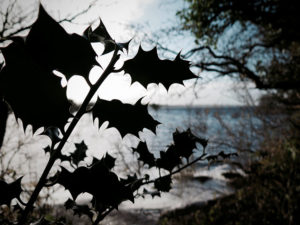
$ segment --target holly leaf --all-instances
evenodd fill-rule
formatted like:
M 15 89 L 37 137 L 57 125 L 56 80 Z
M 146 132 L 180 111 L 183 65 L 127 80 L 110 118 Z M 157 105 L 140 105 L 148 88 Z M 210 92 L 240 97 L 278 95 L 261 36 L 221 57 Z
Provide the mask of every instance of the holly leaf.
M 120 182 L 124 185 L 132 184 L 134 182 L 138 180 L 137 175 L 135 174 L 133 175 L 128 175 L 126 179 L 122 178 L 121 177 Z
M 86 156 L 86 152 L 88 149 L 87 145 L 86 145 L 83 140 L 81 143 L 75 143 L 76 150 L 75 148 L 75 150 L 72 154 L 71 152 L 71 157 L 72 163 L 73 163 L 78 166 L 79 162 L 84 160 L 84 159 Z
M 208 139 L 200 138 L 198 137 L 193 134 L 190 129 L 185 130 L 187 131 L 181 132 L 180 133 L 177 129 L 173 134 L 173 140 L 179 155 L 186 158 L 188 160 L 191 155 L 192 155 L 193 151 L 196 147 L 196 142 L 200 143 L 203 147 L 204 149 L 206 146 L 208 141 L 206 140 Z
M 165 192 L 169 192 L 171 188 L 171 182 L 172 184 L 171 176 L 169 175 L 167 176 L 161 177 L 156 179 L 154 183 L 154 187 L 159 191 Z
M 46 152 L 44 153 L 51 153 L 52 149 L 49 145 L 44 148 L 42 149 Z
M 179 132 L 177 129 L 176 132 L 173 133 L 173 140 L 179 155 L 186 158 L 188 161 L 188 159 L 193 152 L 193 151 L 196 147 L 196 140 L 195 138 L 190 131 L 191 130 L 188 130 L 184 132 Z
M 87 37 L 90 42 L 99 42 L 103 44 L 104 46 L 104 50 L 102 54 L 103 55 L 108 53 L 112 51 L 116 48 L 122 51 L 125 49 L 128 51 L 129 44 L 131 40 L 125 43 L 118 43 L 113 40 L 107 30 L 104 24 L 100 18 L 100 22 L 97 28 L 94 30 L 89 26 L 84 32 L 84 36 Z
M 57 70 L 64 74 L 68 78 L 75 74 L 82 75 L 87 78 L 90 71 L 93 66 L 98 64 L 95 57 L 97 56 L 90 43 L 87 39 L 77 34 L 68 34 L 45 10 L 40 3 L 38 18 L 37 18 L 31 29 L 26 39 L 26 47 L 29 49 L 32 56 L 37 62 L 49 71 Z
M 5 48 L 1 49 L 6 63 L 0 74 L 0 89 L 3 93 L 4 98 L 10 105 L 16 117 L 22 119 L 24 130 L 28 124 L 32 125 L 34 131 L 40 127 L 56 127 L 60 128 L 62 132 L 67 120 L 71 115 L 69 112 L 69 103 L 66 97 L 66 91 L 60 84 L 61 79 L 48 71 L 37 62 L 28 51 L 24 41 L 22 38 L 15 38 L 11 44 Z
M 171 172 L 174 168 L 182 163 L 180 157 L 180 156 L 178 153 L 177 147 L 174 145 L 170 145 L 167 150 L 168 151 L 160 151 L 160 159 L 159 157 L 156 161 L 156 165 L 158 168 L 162 168 Z
M 133 148 L 133 152 L 137 152 L 139 155 L 139 156 L 138 160 L 142 161 L 144 164 L 148 164 L 150 168 L 155 166 L 155 158 L 154 156 L 148 149 L 146 142 L 140 142 L 137 148 Z
M 109 127 L 114 127 L 118 130 L 122 137 L 129 133 L 138 136 L 138 132 L 145 128 L 150 130 L 155 134 L 156 126 L 160 123 L 152 118 L 147 109 L 147 105 L 142 105 L 140 100 L 134 105 L 128 104 L 124 104 L 118 100 L 107 101 L 98 99 L 92 111 L 92 114 L 94 121 L 97 117 L 99 120 L 99 125 L 106 121 L 109 121 Z
M 98 210 L 102 210 L 106 208 L 111 207 L 117 208 L 120 203 L 125 200 L 129 200 L 134 201 L 132 191 L 130 187 L 122 184 L 116 174 L 112 172 L 105 166 L 99 161 L 99 163 L 97 163 L 88 168 L 82 167 L 77 168 L 74 172 L 70 172 L 62 167 L 62 171 L 58 174 L 57 182 L 65 187 L 71 194 L 73 199 L 76 200 L 77 196 L 81 193 L 85 192 L 89 193 L 93 196 L 94 200 L 94 205 Z
M 87 215 L 92 221 L 93 215 L 93 214 L 91 210 L 88 205 L 80 205 L 76 204 L 76 202 L 69 198 L 64 204 L 64 205 L 67 210 L 69 209 L 73 210 L 74 214 L 74 215 L 78 215 L 80 217 L 83 215 Z
M 196 77 L 189 69 L 190 65 L 189 61 L 182 60 L 179 53 L 173 61 L 169 60 L 162 60 L 158 57 L 156 47 L 149 51 L 145 51 L 140 47 L 136 56 L 132 59 L 130 59 L 124 62 L 122 69 L 131 76 L 133 82 L 137 81 L 141 84 L 146 88 L 148 84 L 153 83 L 159 84 L 160 83 L 164 85 L 168 89 L 174 83 L 183 84 L 183 80 L 191 79 Z
M 11 201 L 15 198 L 19 198 L 22 191 L 21 184 L 22 177 L 21 177 L 9 184 L 2 180 L 0 180 L 0 205 L 6 204 L 4 205 L 10 206 Z
M 99 163 L 100 163 L 104 166 L 108 168 L 110 170 L 115 166 L 115 162 L 116 158 L 112 157 L 110 154 L 106 153 L 106 155 L 101 159 Z

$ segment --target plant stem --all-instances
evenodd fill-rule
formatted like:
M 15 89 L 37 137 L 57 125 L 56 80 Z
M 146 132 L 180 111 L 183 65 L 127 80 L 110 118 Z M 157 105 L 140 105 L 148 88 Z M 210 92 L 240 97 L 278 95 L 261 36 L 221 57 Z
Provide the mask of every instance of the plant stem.
M 111 207 L 107 209 L 103 214 L 99 214 L 96 219 L 93 223 L 92 225 L 98 225 L 100 221 L 101 221 L 115 208 Z
M 198 161 L 203 159 L 206 155 L 204 152 L 203 154 L 192 161 L 183 166 L 172 172 L 166 175 L 162 176 L 161 176 L 158 178 L 147 181 L 142 183 L 141 186 L 148 184 L 156 182 L 155 181 L 155 180 L 169 176 L 171 176 L 180 172 L 186 168 L 192 165 Z
M 44 187 L 47 180 L 47 177 L 54 163 L 61 152 L 61 151 L 72 132 L 76 126 L 79 120 L 86 112 L 87 107 L 95 93 L 96 93 L 100 86 L 103 82 L 114 69 L 115 64 L 119 58 L 118 51 L 119 50 L 115 49 L 111 61 L 98 80 L 91 88 L 86 97 L 79 110 L 73 118 L 69 126 L 64 134 L 62 139 L 53 154 L 50 158 L 31 196 L 19 220 L 18 225 L 24 225 L 28 216 L 28 215 L 32 210 L 35 202 L 42 188 Z

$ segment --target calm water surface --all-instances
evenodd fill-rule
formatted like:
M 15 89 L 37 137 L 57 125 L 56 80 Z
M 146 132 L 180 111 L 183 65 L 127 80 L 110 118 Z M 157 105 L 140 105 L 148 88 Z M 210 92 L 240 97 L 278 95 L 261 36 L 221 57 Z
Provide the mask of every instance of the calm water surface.
M 235 147 L 237 138 L 247 135 L 249 138 L 253 138 L 250 127 L 258 128 L 260 124 L 258 120 L 252 116 L 252 108 L 229 107 L 191 108 L 169 107 L 161 106 L 163 107 L 149 107 L 149 113 L 162 124 L 158 126 L 156 136 L 150 131 L 146 129 L 140 133 L 140 139 L 146 141 L 150 151 L 159 157 L 159 151 L 165 150 L 167 146 L 172 143 L 172 133 L 178 130 L 183 131 L 190 127 L 195 135 L 209 139 L 209 144 L 207 148 L 207 153 L 212 154 L 222 151 L 229 152 L 236 151 Z M 84 140 L 89 149 L 87 153 L 86 163 L 90 162 L 93 156 L 100 158 L 107 152 L 117 157 L 116 166 L 116 172 L 121 176 L 128 174 L 132 174 L 138 171 L 142 174 L 147 172 L 153 175 L 157 175 L 155 170 L 149 171 L 141 169 L 136 161 L 137 156 L 132 154 L 131 147 L 136 147 L 139 141 L 138 138 L 132 135 L 126 135 L 123 140 L 115 128 L 111 128 L 107 129 L 107 122 L 99 127 L 97 123 L 93 125 L 91 115 L 86 115 L 81 120 L 71 136 L 63 151 L 66 155 L 74 150 L 74 144 Z M 182 177 L 174 182 L 172 191 L 162 195 L 162 198 L 154 198 L 138 199 L 135 204 L 125 202 L 122 207 L 129 208 L 173 208 L 194 202 L 207 200 L 215 197 L 223 193 L 228 193 L 231 191 L 226 185 L 225 179 L 221 174 L 229 169 L 228 165 L 222 165 L 207 167 L 207 162 L 204 162 L 193 168 L 192 176 L 204 175 L 213 177 L 214 179 L 203 184 L 192 179 L 186 179 Z M 42 137 L 31 134 L 30 129 L 24 135 L 21 128 L 16 125 L 13 117 L 10 117 L 9 123 L 10 125 L 5 140 L 4 151 L 8 152 L 2 163 L 2 167 L 9 166 L 18 171 L 20 176 L 25 174 L 23 181 L 24 185 L 37 180 L 44 168 L 49 156 L 44 154 L 43 148 L 47 146 L 50 142 L 47 137 Z M 53 187 L 59 191 L 54 196 L 53 202 L 58 203 L 62 203 L 70 197 L 69 193 L 58 186 Z M 52 171 L 53 175 L 59 167 L 59 161 Z M 17 154 L 12 154 L 10 149 L 18 149 Z M 195 154 L 201 154 L 201 145 L 198 150 L 195 150 Z M 251 148 L 255 145 L 255 141 L 251 141 L 251 146 L 246 147 Z M 68 163 L 63 163 L 64 167 L 69 167 Z

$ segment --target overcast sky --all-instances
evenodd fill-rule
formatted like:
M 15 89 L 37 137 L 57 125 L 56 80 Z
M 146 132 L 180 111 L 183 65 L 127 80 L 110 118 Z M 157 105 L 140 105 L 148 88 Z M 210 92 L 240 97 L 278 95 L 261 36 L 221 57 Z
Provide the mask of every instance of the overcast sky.
M 146 49 L 150 47 L 142 38 L 144 34 L 149 36 L 156 35 L 157 30 L 176 24 L 179 21 L 175 14 L 177 10 L 183 7 L 184 3 L 180 0 L 98 0 L 93 8 L 87 13 L 79 17 L 73 25 L 69 23 L 63 23 L 64 28 L 70 33 L 82 33 L 85 28 L 91 23 L 94 28 L 98 25 L 100 16 L 108 31 L 117 42 L 127 41 L 133 37 L 134 39 L 130 47 L 129 57 L 133 57 L 138 49 L 137 41 Z M 130 76 L 122 74 L 112 74 L 103 84 L 98 92 L 100 97 L 106 99 L 112 99 L 116 98 L 120 99 L 124 102 L 134 102 L 145 95 L 144 102 L 149 102 L 159 104 L 178 105 L 239 105 L 241 102 L 234 93 L 232 89 L 233 85 L 229 79 L 224 79 L 208 83 L 204 85 L 199 85 L 203 80 L 198 80 L 195 86 L 196 80 L 185 81 L 185 86 L 176 84 L 172 85 L 168 93 L 162 86 L 153 85 L 149 85 L 147 90 L 137 83 L 131 84 Z M 81 10 L 86 8 L 91 1 L 85 0 L 41 0 L 41 2 L 52 17 L 57 20 L 68 15 L 73 15 Z M 81 77 L 75 76 L 69 81 L 67 93 L 69 97 L 81 102 L 88 90 L 88 88 Z M 166 46 L 176 51 L 186 51 L 193 46 L 193 42 L 191 36 L 187 35 L 184 38 L 173 40 L 162 37 L 158 41 Z M 31 7 L 37 7 L 38 0 L 21 0 L 22 7 L 26 8 Z M 91 72 L 90 77 L 92 81 L 98 78 L 102 71 L 100 68 L 95 67 Z M 107 64 L 110 55 L 98 58 L 101 65 Z M 103 49 L 100 44 L 96 44 L 93 48 L 100 54 Z M 139 27 L 139 31 L 129 26 Z M 205 78 L 205 73 L 199 75 Z

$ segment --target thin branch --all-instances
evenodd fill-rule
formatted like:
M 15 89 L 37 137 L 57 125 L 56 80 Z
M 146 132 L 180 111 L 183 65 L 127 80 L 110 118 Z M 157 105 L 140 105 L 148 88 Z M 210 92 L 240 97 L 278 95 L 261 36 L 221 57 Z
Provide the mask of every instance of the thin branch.
M 94 0 L 86 9 L 81 11 L 74 15 L 68 18 L 67 17 L 58 21 L 58 23 L 67 22 L 71 23 L 78 17 L 88 12 L 95 4 L 97 0 Z
M 208 154 L 204 153 L 203 154 L 192 161 L 183 166 L 172 172 L 166 175 L 144 182 L 140 185 L 140 187 L 147 184 L 153 183 L 158 179 L 164 178 L 165 177 L 172 176 L 180 172 L 188 167 L 189 167 L 199 161 L 203 159 L 203 158 Z M 205 152 L 205 148 L 204 147 L 203 152 Z
M 22 214 L 20 219 L 18 225 L 23 225 L 25 222 L 29 213 L 30 213 L 37 198 L 41 190 L 45 186 L 47 179 L 47 177 L 54 163 L 58 157 L 61 151 L 68 139 L 77 124 L 79 120 L 85 113 L 89 103 L 92 98 L 97 91 L 100 86 L 103 82 L 113 70 L 115 64 L 120 57 L 117 53 L 119 49 L 115 49 L 114 53 L 111 60 L 109 64 L 101 76 L 95 84 L 91 88 L 89 92 L 79 110 L 73 118 L 61 141 L 55 150 L 53 155 L 50 158 L 42 174 L 36 187 L 29 200 L 25 209 Z
M 101 221 L 112 211 L 113 211 L 114 208 L 113 207 L 109 207 L 104 213 L 98 215 L 96 220 L 94 221 L 93 225 L 98 225 L 100 221 Z

